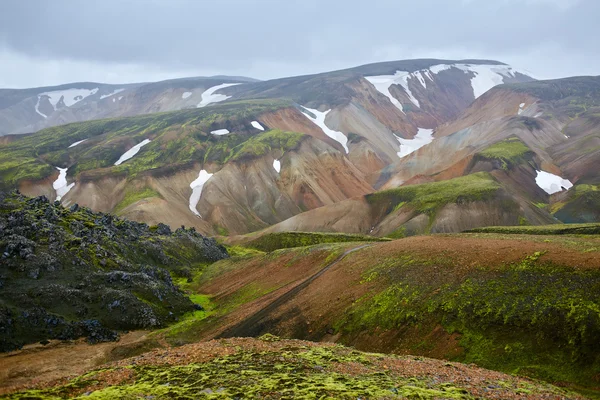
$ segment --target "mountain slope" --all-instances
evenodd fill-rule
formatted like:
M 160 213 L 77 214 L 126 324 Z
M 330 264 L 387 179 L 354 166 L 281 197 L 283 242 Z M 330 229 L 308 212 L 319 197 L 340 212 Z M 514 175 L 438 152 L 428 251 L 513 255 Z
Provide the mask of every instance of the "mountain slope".
M 182 225 L 193 226 L 205 233 L 244 233 L 266 227 L 303 211 L 373 191 L 362 174 L 344 155 L 332 140 L 311 126 L 310 121 L 288 102 L 276 100 L 236 102 L 192 110 L 66 125 L 23 136 L 4 145 L 0 157 L 0 187 L 9 188 L 17 187 L 27 195 L 45 195 L 53 200 L 60 196 L 64 204 L 78 203 L 103 212 L 113 211 L 136 220 L 152 223 L 163 222 L 175 227 Z M 276 126 L 296 128 L 304 133 L 277 130 Z M 197 179 L 200 173 L 211 179 L 201 184 Z
M 567 385 L 596 387 L 599 362 L 597 338 L 600 326 L 596 309 L 599 279 L 598 236 L 538 235 L 472 234 L 420 236 L 387 242 L 330 244 L 277 250 L 266 254 L 255 254 L 220 261 L 195 274 L 188 290 L 210 296 L 212 314 L 191 324 L 184 329 L 166 329 L 162 336 L 175 346 L 214 337 L 257 336 L 267 333 L 285 337 L 341 343 L 369 351 L 419 355 L 473 363 L 485 367 Z
M 29 133 L 45 128 L 69 123 L 110 117 L 129 116 L 196 107 L 203 99 L 203 93 L 210 88 L 229 83 L 242 83 L 255 81 L 252 78 L 217 76 L 208 78 L 184 78 L 153 83 L 107 84 L 88 82 L 73 83 L 58 86 L 26 89 L 0 89 L 0 135 Z

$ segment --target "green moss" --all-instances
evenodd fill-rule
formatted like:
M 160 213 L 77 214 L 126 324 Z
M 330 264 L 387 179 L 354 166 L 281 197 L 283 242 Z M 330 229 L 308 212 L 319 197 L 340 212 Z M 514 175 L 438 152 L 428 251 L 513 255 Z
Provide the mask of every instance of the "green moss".
M 534 154 L 522 141 L 517 138 L 510 138 L 494 144 L 477 154 L 475 159 L 491 160 L 495 160 L 501 163 L 502 169 L 507 170 L 512 167 L 521 163 Z
M 264 235 L 245 244 L 244 246 L 264 251 L 269 252 L 279 249 L 289 248 L 310 246 L 318 244 L 351 242 L 362 242 L 384 241 L 389 240 L 365 235 L 334 233 L 304 232 L 279 232 L 277 233 L 271 233 Z
M 254 135 L 243 134 L 220 137 L 210 135 L 210 131 L 224 125 L 242 126 L 261 114 L 290 106 L 286 100 L 260 100 L 233 102 L 206 108 L 160 113 L 123 118 L 117 118 L 76 123 L 45 129 L 29 135 L 24 135 L 7 144 L 0 145 L 0 189 L 14 189 L 21 181 L 44 179 L 56 172 L 54 166 L 69 167 L 69 177 L 87 172 L 88 178 L 110 174 L 126 176 L 130 179 L 142 172 L 155 169 L 171 170 L 188 167 L 199 160 L 223 163 L 232 157 L 244 158 L 263 154 L 267 147 L 287 150 L 297 145 L 301 134 L 277 131 Z M 144 146 L 136 156 L 119 166 L 113 165 L 127 149 L 147 138 L 153 141 Z M 70 144 L 87 138 L 87 142 L 69 149 Z M 247 146 L 241 146 L 246 140 L 250 142 Z
M 600 370 L 600 344 L 597 340 L 600 335 L 600 272 L 593 270 L 582 270 L 543 263 L 543 253 L 536 253 L 519 263 L 494 269 L 480 268 L 459 279 L 452 270 L 432 274 L 431 267 L 439 270 L 445 260 L 423 261 L 408 257 L 384 262 L 364 273 L 362 283 L 385 288 L 367 294 L 352 305 L 335 325 L 343 337 L 359 332 L 372 332 L 376 330 L 404 330 L 420 325 L 435 326 L 440 324 L 450 333 L 455 332 L 461 335 L 462 355 L 456 359 L 463 362 L 472 362 L 487 368 L 513 373 L 518 373 L 550 381 L 563 381 L 593 387 L 595 378 Z
M 297 147 L 304 136 L 302 133 L 288 132 L 277 130 L 271 130 L 251 137 L 250 139 L 235 147 L 225 161 L 241 161 L 259 157 L 268 153 L 272 150 L 279 150 L 283 152 L 294 149 Z
M 146 198 L 161 197 L 159 193 L 154 190 L 146 187 L 138 191 L 132 188 L 128 189 L 125 194 L 124 198 L 118 203 L 114 210 L 117 214 L 128 206 Z
M 580 234 L 589 235 L 600 234 L 600 223 L 591 223 L 587 224 L 559 224 L 549 225 L 527 226 L 498 226 L 477 228 L 465 231 L 471 233 L 489 233 L 512 234 L 543 235 L 567 235 Z
M 445 181 L 406 186 L 374 193 L 366 196 L 368 202 L 383 207 L 388 213 L 396 209 L 399 205 L 408 206 L 421 213 L 433 214 L 446 204 L 485 200 L 494 196 L 501 187 L 489 173 L 481 172 Z
M 255 352 L 242 350 L 198 364 L 153 366 L 135 366 L 127 367 L 133 377 L 132 381 L 106 387 L 101 386 L 85 397 L 93 399 L 101 399 L 151 397 L 162 398 L 207 398 L 214 399 L 237 398 L 355 399 L 359 398 L 416 399 L 474 399 L 467 386 L 463 387 L 452 382 L 436 379 L 426 375 L 407 378 L 390 373 L 376 370 L 373 364 L 378 361 L 387 359 L 393 363 L 394 357 L 358 352 L 340 346 L 320 347 L 302 347 L 276 351 Z M 85 375 L 53 389 L 26 392 L 12 396 L 12 398 L 61 396 L 74 391 L 81 393 L 98 384 L 102 371 Z M 505 381 L 491 379 L 488 383 L 514 395 L 520 393 L 564 396 L 569 394 L 559 389 L 541 385 L 523 384 L 515 380 Z M 365 371 L 352 374 L 338 372 L 335 365 L 349 365 L 360 366 Z

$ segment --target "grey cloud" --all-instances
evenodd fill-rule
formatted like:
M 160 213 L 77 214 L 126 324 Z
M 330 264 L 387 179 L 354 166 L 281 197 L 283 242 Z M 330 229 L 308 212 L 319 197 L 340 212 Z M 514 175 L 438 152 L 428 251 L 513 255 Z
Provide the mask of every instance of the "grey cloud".
M 595 22 L 600 13 L 600 2 L 593 0 L 441 0 L 409 1 L 387 0 L 196 0 L 115 0 L 93 1 L 61 0 L 5 0 L 0 3 L 0 49 L 4 47 L 4 54 L 13 54 L 39 62 L 40 70 L 48 62 L 66 60 L 96 65 L 95 77 L 102 78 L 100 71 L 127 65 L 142 66 L 138 80 L 146 80 L 143 65 L 149 70 L 170 71 L 174 74 L 186 72 L 210 72 L 222 74 L 244 74 L 264 79 L 303 73 L 310 73 L 389 59 L 440 56 L 451 58 L 482 57 L 517 63 L 544 78 L 583 74 L 599 74 L 600 60 L 597 49 L 600 26 Z M 15 76 L 15 85 L 21 85 L 27 77 Z M 45 72 L 41 70 L 37 81 L 31 77 L 31 85 L 38 84 Z M 3 76 L 1 84 L 9 79 Z

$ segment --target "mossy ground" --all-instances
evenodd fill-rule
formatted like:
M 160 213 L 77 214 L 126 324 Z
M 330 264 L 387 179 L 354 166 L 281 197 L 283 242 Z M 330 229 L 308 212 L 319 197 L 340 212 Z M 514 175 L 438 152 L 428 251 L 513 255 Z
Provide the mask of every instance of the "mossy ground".
M 421 213 L 433 214 L 443 206 L 452 203 L 456 203 L 485 200 L 491 198 L 500 190 L 500 186 L 489 173 L 482 172 L 469 175 L 445 181 L 406 186 L 374 193 L 366 196 L 367 202 L 383 207 L 388 213 L 399 207 L 404 207 L 408 206 Z
M 492 145 L 480 152 L 475 157 L 476 159 L 495 160 L 500 162 L 502 169 L 507 170 L 511 167 L 525 161 L 526 159 L 534 154 L 522 141 L 517 138 L 509 138 L 507 139 Z
M 263 251 L 270 252 L 279 249 L 310 246 L 314 245 L 330 243 L 359 242 L 365 242 L 382 241 L 389 240 L 365 235 L 334 233 L 306 232 L 279 232 L 277 233 L 270 233 L 245 243 L 244 246 Z
M 490 268 L 483 265 L 474 269 L 466 276 L 442 259 L 431 259 L 407 255 L 402 258 L 385 260 L 363 273 L 361 283 L 383 288 L 372 290 L 347 309 L 345 316 L 338 321 L 336 328 L 342 335 L 342 340 L 348 340 L 360 332 L 407 330 L 424 326 L 443 326 L 448 334 L 456 333 L 460 335 L 461 354 L 452 356 L 457 361 L 473 363 L 492 369 L 529 376 L 553 382 L 571 382 L 574 386 L 595 387 L 600 369 L 600 305 L 600 272 L 594 269 L 584 270 L 542 262 L 543 253 L 535 253 L 518 263 Z M 419 347 L 437 347 L 439 343 L 419 343 Z M 443 268 L 436 274 L 425 272 L 433 268 Z
M 91 372 L 54 387 L 17 393 L 6 397 L 12 399 L 43 399 L 70 398 L 80 395 L 93 399 L 138 398 L 173 398 L 240 399 L 247 398 L 270 399 L 351 399 L 363 398 L 384 399 L 473 399 L 485 394 L 498 398 L 510 399 L 525 395 L 543 398 L 575 398 L 576 396 L 560 389 L 483 370 L 476 371 L 457 364 L 411 357 L 399 357 L 360 352 L 342 346 L 322 345 L 298 341 L 285 341 L 273 336 L 266 336 L 259 339 L 235 339 L 188 346 L 179 350 L 156 351 L 112 367 Z
M 593 235 L 600 234 L 600 223 L 590 223 L 588 224 L 560 224 L 531 226 L 498 226 L 478 228 L 469 230 L 466 232 L 473 233 L 489 233 L 512 234 L 541 235 L 572 235 L 576 234 L 589 235 Z

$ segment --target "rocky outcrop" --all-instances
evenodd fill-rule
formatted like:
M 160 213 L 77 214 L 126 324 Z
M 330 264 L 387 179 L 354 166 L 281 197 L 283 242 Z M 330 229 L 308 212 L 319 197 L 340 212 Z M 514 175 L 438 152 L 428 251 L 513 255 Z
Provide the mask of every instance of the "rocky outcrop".
M 195 306 L 173 283 L 169 272 L 186 276 L 186 268 L 201 262 L 213 262 L 228 256 L 226 250 L 212 239 L 205 238 L 192 229 L 178 229 L 174 232 L 166 225 L 149 226 L 145 224 L 119 219 L 109 214 L 97 213 L 76 204 L 67 209 L 57 202 L 52 203 L 46 197 L 28 198 L 16 193 L 0 194 L 0 331 L 0 351 L 8 351 L 29 343 L 51 339 L 71 339 L 84 336 L 91 342 L 117 339 L 117 330 L 153 328 L 175 320 L 185 312 L 193 310 Z

